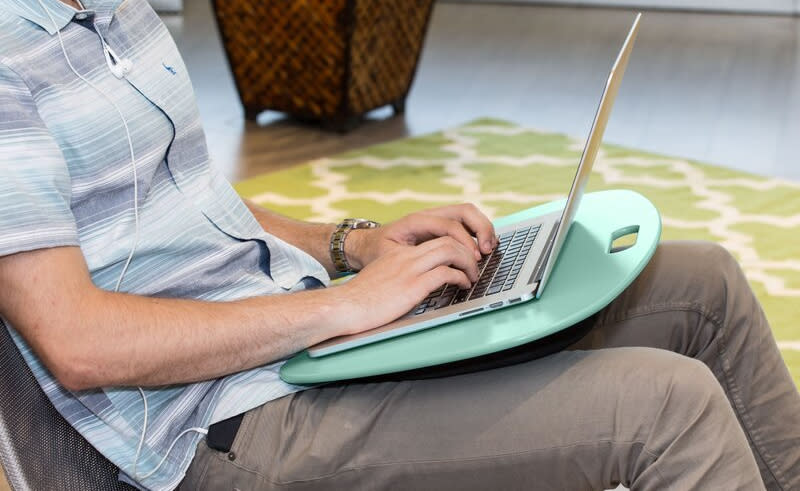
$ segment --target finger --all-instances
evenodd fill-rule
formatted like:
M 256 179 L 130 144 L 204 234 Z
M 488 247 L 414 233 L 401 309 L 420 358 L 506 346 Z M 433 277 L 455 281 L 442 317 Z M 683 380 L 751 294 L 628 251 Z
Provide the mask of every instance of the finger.
M 417 268 L 420 274 L 425 271 L 428 271 L 442 265 L 454 267 L 464 272 L 471 281 L 477 281 L 479 272 L 477 265 L 477 261 L 470 250 L 457 241 L 448 236 L 438 238 L 424 243 L 417 247 L 417 258 L 415 262 Z
M 497 244 L 496 234 L 493 225 L 486 215 L 482 212 L 473 204 L 468 203 L 432 210 L 432 212 L 460 221 L 471 233 L 477 237 L 480 250 L 484 254 L 489 254 Z
M 449 236 L 457 241 L 473 252 L 476 260 L 480 260 L 481 252 L 470 232 L 464 226 L 460 221 L 445 217 L 434 215 L 423 214 L 418 216 L 413 222 L 414 234 L 423 241 L 445 236 Z
M 424 274 L 420 279 L 424 282 L 422 288 L 425 290 L 426 294 L 446 284 L 452 284 L 464 289 L 471 288 L 471 283 L 465 272 L 443 265 L 435 268 Z

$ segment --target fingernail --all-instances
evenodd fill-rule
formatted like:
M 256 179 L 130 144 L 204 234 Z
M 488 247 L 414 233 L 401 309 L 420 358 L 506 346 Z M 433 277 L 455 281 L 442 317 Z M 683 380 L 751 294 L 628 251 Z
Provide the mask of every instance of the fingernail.
M 484 241 L 483 245 L 485 249 L 491 249 L 493 246 L 491 242 L 487 240 L 485 241 Z

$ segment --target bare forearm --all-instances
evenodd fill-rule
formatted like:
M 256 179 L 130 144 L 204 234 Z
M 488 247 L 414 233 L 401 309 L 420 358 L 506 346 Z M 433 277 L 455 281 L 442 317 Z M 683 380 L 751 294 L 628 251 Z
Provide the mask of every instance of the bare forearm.
M 60 382 L 71 390 L 108 386 L 133 385 L 152 386 L 204 380 L 265 364 L 284 357 L 323 340 L 360 326 L 357 319 L 349 319 L 343 287 L 225 302 L 213 302 L 146 297 L 105 291 L 93 286 L 81 252 L 77 247 L 63 247 L 28 252 L 0 258 L 0 313 L 18 330 Z
M 274 235 L 308 253 L 323 265 L 331 276 L 338 274 L 333 264 L 330 253 L 330 239 L 336 228 L 335 224 L 315 223 L 295 220 L 275 213 L 245 199 L 245 203 L 265 230 Z M 364 239 L 372 230 L 363 229 L 351 231 L 345 243 L 345 253 L 351 266 L 358 270 L 364 266 Z
M 339 333 L 335 313 L 339 302 L 335 298 L 337 293 L 335 289 L 274 296 L 253 298 L 232 302 L 205 302 L 189 300 L 152 298 L 98 291 L 91 299 L 84 303 L 74 325 L 63 328 L 59 344 L 62 354 L 68 354 L 69 371 L 64 374 L 65 382 L 74 389 L 108 386 L 154 386 L 206 380 L 262 365 L 282 358 Z

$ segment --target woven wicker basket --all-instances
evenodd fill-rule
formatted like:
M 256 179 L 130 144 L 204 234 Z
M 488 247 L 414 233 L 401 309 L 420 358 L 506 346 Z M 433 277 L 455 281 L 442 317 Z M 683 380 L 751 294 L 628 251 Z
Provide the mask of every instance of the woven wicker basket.
M 285 112 L 295 117 L 319 121 L 340 130 L 351 129 L 364 113 L 381 106 L 391 104 L 396 114 L 402 112 L 416 68 L 434 0 L 213 0 L 214 10 L 229 62 L 247 118 L 252 120 L 262 111 L 268 109 Z

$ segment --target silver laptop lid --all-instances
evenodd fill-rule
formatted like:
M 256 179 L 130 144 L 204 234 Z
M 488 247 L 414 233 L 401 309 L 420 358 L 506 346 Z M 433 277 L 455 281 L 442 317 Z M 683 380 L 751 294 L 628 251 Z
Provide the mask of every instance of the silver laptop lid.
M 610 73 L 593 122 L 567 201 L 560 220 L 552 248 L 549 255 L 537 292 L 537 298 L 541 296 L 543 290 L 570 229 L 590 175 L 615 100 L 623 78 L 634 43 L 638 33 L 642 13 L 638 13 Z

